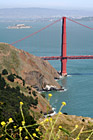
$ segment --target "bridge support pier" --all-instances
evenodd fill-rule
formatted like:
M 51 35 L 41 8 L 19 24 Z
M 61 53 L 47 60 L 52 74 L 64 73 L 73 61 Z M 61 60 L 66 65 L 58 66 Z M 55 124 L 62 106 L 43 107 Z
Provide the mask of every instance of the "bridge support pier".
M 66 17 L 63 17 L 62 31 L 62 40 L 61 53 L 61 75 L 63 76 L 67 76 L 66 66 L 67 60 L 66 56 L 67 58 L 66 53 Z

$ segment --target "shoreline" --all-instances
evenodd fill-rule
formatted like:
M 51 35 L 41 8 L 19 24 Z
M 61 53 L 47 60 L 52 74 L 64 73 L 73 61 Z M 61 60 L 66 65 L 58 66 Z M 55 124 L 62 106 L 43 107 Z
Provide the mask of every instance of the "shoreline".
M 44 113 L 44 116 L 45 118 L 53 116 L 56 114 L 57 114 L 55 110 L 55 108 L 51 108 L 53 109 L 49 112 L 48 113 Z

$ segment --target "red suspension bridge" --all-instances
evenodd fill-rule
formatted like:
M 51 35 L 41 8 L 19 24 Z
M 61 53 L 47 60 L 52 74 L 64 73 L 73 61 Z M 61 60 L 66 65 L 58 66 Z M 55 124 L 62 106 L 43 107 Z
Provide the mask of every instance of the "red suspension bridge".
M 23 38 L 12 43 L 10 44 L 13 45 L 30 37 L 42 31 L 58 22 L 62 20 L 63 20 L 62 27 L 62 39 L 61 52 L 61 56 L 47 56 L 41 57 L 42 59 L 47 60 L 61 60 L 61 74 L 64 76 L 68 75 L 67 74 L 66 66 L 67 62 L 67 59 L 93 59 L 93 55 L 86 55 L 72 56 L 67 56 L 67 48 L 66 33 L 66 19 L 68 19 L 68 20 L 80 25 L 81 26 L 82 26 L 89 29 L 89 30 L 93 30 L 93 28 L 90 27 L 82 24 L 78 22 L 73 20 L 66 17 L 62 17 L 64 18 L 61 18 L 48 25 L 37 31 Z

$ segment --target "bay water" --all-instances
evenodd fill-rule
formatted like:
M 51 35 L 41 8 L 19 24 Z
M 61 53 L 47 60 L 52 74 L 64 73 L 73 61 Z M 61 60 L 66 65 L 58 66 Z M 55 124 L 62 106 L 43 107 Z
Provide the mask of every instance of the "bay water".
M 93 60 L 87 59 L 89 60 L 67 60 L 67 70 L 68 76 L 60 79 L 58 82 L 59 82 L 59 84 L 63 86 L 65 90 L 61 92 L 62 91 L 57 91 L 49 92 L 53 95 L 50 101 L 50 103 L 56 110 L 57 113 L 59 109 L 62 101 L 65 101 L 67 104 L 63 109 L 62 111 L 71 115 L 76 115 L 81 116 L 92 117 L 93 119 Z M 16 47 L 20 49 L 22 49 L 34 55 L 39 56 L 60 56 L 61 54 L 61 30 L 62 32 L 61 26 L 62 26 L 61 22 L 59 22 L 54 25 L 35 35 L 25 40 L 14 45 Z M 67 21 L 67 55 L 93 55 L 93 30 L 88 29 L 76 24 L 69 21 Z M 5 42 L 10 44 L 15 41 L 25 37 L 26 36 L 42 28 L 51 23 L 50 21 L 36 22 L 31 22 L 26 21 L 25 24 L 33 27 L 29 29 L 9 29 L 6 27 L 11 26 L 12 26 L 16 24 L 19 24 L 19 22 L 10 21 L 6 22 L 2 21 L 1 23 L 0 21 L 0 42 Z M 50 63 L 57 71 L 60 71 L 61 67 L 60 62 L 60 60 L 51 60 Z M 93 27 L 93 22 L 81 21 L 81 23 L 88 26 Z M 45 93 L 47 98 L 49 93 Z M 20 23 L 24 23 L 21 20 Z

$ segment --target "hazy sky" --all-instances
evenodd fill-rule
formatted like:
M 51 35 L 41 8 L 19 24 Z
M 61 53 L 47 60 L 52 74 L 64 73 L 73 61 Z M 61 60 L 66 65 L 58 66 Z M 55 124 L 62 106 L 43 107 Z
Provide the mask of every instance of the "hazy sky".
M 65 8 L 70 9 L 91 9 L 92 11 L 93 7 L 93 0 L 1 0 L 0 5 L 0 9 L 3 8 L 15 8 L 19 7 L 17 8 L 22 7 L 22 8 L 25 7 L 23 8 L 28 7 L 34 7 L 49 8 L 63 9 L 67 9 Z

